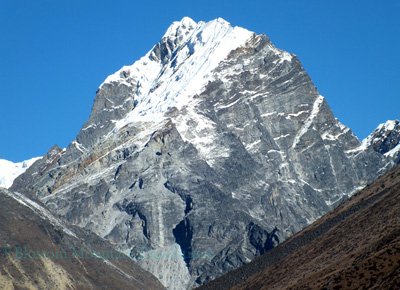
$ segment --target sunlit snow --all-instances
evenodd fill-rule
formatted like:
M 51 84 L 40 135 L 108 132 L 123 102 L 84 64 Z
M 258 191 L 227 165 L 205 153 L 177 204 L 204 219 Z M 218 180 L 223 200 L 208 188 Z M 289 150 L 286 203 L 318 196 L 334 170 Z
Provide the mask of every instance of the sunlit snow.
M 9 188 L 17 177 L 26 171 L 33 163 L 39 159 L 41 159 L 41 157 L 36 157 L 38 158 L 33 158 L 22 162 L 14 163 L 10 161 L 6 160 L 0 159 L 0 187 Z

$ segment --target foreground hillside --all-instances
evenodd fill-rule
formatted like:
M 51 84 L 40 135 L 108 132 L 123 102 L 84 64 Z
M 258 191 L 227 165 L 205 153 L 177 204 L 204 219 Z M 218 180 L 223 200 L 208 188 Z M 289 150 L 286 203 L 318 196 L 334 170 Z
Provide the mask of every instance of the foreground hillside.
M 126 256 L 115 251 L 104 241 L 96 236 L 76 228 L 72 230 L 66 226 L 38 204 L 19 194 L 13 193 L 4 189 L 0 189 L 0 289 L 4 290 L 13 289 L 114 289 L 164 289 L 154 276 L 138 267 Z
M 395 289 L 400 283 L 400 167 L 397 167 L 357 194 L 333 211 L 323 217 L 276 248 L 247 265 L 231 272 L 199 289 L 313 289 Z

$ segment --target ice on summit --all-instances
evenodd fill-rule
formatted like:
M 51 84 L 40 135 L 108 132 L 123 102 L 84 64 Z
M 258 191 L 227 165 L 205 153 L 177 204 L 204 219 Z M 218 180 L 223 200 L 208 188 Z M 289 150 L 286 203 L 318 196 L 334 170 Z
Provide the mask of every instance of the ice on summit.
M 214 80 L 213 72 L 228 56 L 231 51 L 243 46 L 256 34 L 241 27 L 234 27 L 224 19 L 220 18 L 207 22 L 196 22 L 187 16 L 180 21 L 176 21 L 171 24 L 159 42 L 143 57 L 131 65 L 125 66 L 115 73 L 107 77 L 100 88 L 106 84 L 116 82 L 121 85 L 125 85 L 132 88 L 135 92 L 134 98 L 137 105 L 125 118 L 115 121 L 115 132 L 132 122 L 152 122 L 156 120 L 160 123 L 164 122 L 166 118 L 165 113 L 172 108 L 180 110 L 185 107 L 192 107 L 196 104 L 193 96 L 201 92 L 208 83 Z M 281 62 L 293 60 L 291 55 L 276 48 L 271 45 L 270 49 L 278 56 Z
M 163 36 L 163 38 L 176 37 L 180 35 L 188 35 L 189 31 L 197 27 L 197 23 L 192 19 L 188 17 L 184 17 L 181 21 L 176 21 L 172 23 Z
M 160 43 L 155 46 L 142 58 L 130 66 L 126 66 L 107 78 L 103 84 L 117 81 L 126 85 L 139 87 L 135 96 L 138 106 L 125 119 L 118 122 L 115 127 L 120 128 L 133 121 L 148 121 L 162 119 L 169 108 L 175 107 L 180 109 L 193 100 L 189 97 L 201 91 L 208 82 L 212 80 L 212 72 L 228 55 L 233 50 L 244 45 L 254 33 L 239 27 L 233 27 L 226 21 L 221 18 L 205 23 L 201 21 L 197 23 L 185 16 L 181 21 L 173 23 L 167 30 Z M 163 64 L 158 55 L 164 53 L 170 56 L 169 62 Z M 133 83 L 126 83 L 126 74 L 131 79 Z
M 243 28 L 233 26 L 228 22 L 221 18 L 208 22 L 196 22 L 185 16 L 181 21 L 172 23 L 160 41 L 143 57 L 130 66 L 125 66 L 120 70 L 108 77 L 102 85 L 113 82 L 126 85 L 135 90 L 134 98 L 137 106 L 123 118 L 114 122 L 115 128 L 110 134 L 117 132 L 128 124 L 135 123 L 148 123 L 145 127 L 149 128 L 147 135 L 151 134 L 155 127 L 159 127 L 171 117 L 166 113 L 173 108 L 178 110 L 185 109 L 192 112 L 191 116 L 196 119 L 199 125 L 209 126 L 210 122 L 200 115 L 196 117 L 195 107 L 198 101 L 192 97 L 201 93 L 206 85 L 214 80 L 213 72 L 228 56 L 231 51 L 244 46 L 250 40 L 254 33 Z M 206 155 L 210 153 L 211 148 L 205 149 L 213 142 L 212 135 L 207 139 L 188 132 L 186 126 L 177 126 L 183 138 L 192 143 L 198 150 Z M 187 120 L 178 120 L 177 124 L 185 124 Z

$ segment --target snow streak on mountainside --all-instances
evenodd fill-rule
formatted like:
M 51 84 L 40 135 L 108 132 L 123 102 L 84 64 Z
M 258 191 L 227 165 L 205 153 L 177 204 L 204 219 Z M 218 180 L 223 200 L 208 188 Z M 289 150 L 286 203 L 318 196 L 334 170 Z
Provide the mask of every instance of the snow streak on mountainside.
M 0 159 L 0 187 L 9 188 L 12 184 L 15 178 L 17 177 L 23 173 L 36 161 L 42 157 L 38 157 L 40 158 L 33 158 L 22 162 L 16 163 L 11 162 L 11 161 Z
M 18 202 L 19 203 L 27 207 L 33 211 L 37 215 L 41 218 L 46 220 L 56 227 L 60 228 L 64 231 L 63 232 L 70 236 L 77 238 L 77 236 L 71 230 L 67 228 L 67 226 L 63 224 L 63 222 L 55 217 L 46 209 L 42 206 L 36 202 L 19 193 L 12 192 L 8 191 L 4 191 L 3 194 L 12 198 Z
M 168 289 L 186 289 L 206 282 L 249 261 L 274 246 L 276 233 L 283 240 L 327 212 L 343 199 L 376 178 L 391 161 L 389 157 L 368 147 L 360 151 L 361 143 L 348 128 L 335 119 L 325 99 L 318 92 L 296 56 L 275 48 L 268 38 L 231 25 L 223 19 L 197 23 L 187 17 L 172 24 L 160 41 L 143 58 L 108 77 L 98 89 L 89 120 L 65 151 L 55 147 L 14 182 L 13 190 L 38 197 L 50 210 L 74 224 L 91 230 L 110 241 L 121 251 L 129 255 L 157 277 Z

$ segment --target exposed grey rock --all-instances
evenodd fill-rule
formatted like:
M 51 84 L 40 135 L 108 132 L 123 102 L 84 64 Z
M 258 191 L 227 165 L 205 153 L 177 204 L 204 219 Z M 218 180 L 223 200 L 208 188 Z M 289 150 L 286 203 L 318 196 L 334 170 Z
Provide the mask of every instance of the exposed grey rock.
M 340 201 L 374 180 L 388 166 L 388 158 L 372 149 L 360 149 L 362 145 L 352 132 L 335 118 L 325 100 L 318 92 L 296 56 L 275 48 L 268 38 L 230 25 L 221 19 L 206 23 L 196 23 L 186 18 L 171 26 L 160 42 L 142 59 L 108 77 L 97 92 L 91 116 L 74 141 L 65 151 L 53 150 L 41 162 L 34 165 L 13 184 L 13 190 L 36 196 L 52 211 L 75 225 L 89 229 L 108 240 L 155 275 L 170 289 L 185 289 L 208 281 L 251 260 L 278 242 L 275 237 L 282 241 L 333 208 Z

